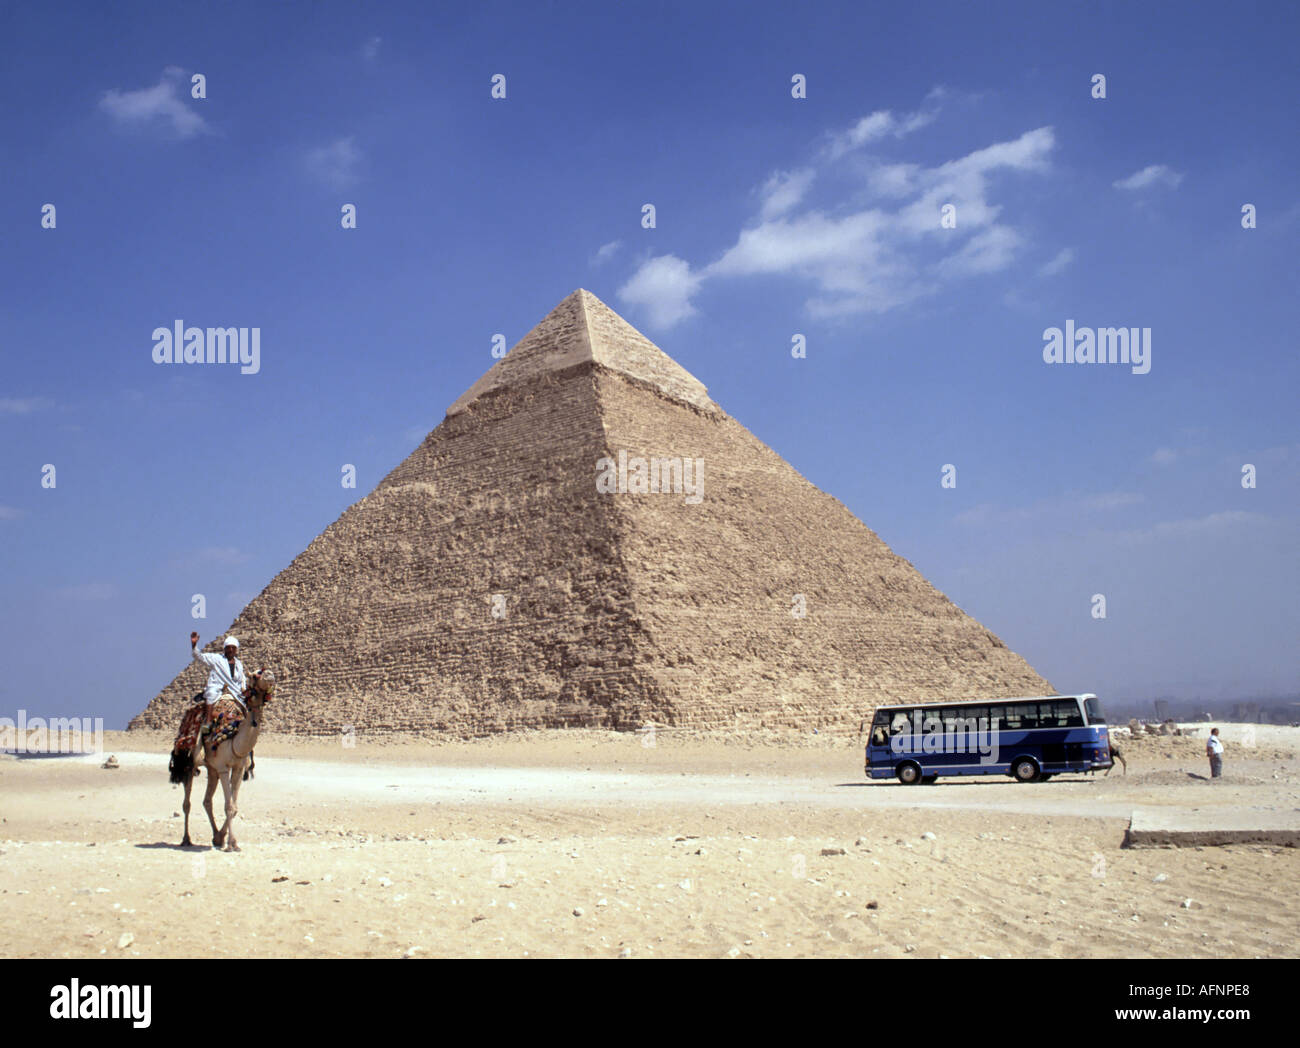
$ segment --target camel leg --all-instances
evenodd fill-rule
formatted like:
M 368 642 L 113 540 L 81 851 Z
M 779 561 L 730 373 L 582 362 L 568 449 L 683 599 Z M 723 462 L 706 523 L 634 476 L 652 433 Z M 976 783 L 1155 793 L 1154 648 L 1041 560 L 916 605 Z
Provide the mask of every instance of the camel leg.
M 233 798 L 232 787 L 232 778 L 237 779 L 233 770 L 228 764 L 222 771 L 220 778 L 225 804 L 225 820 L 217 836 L 217 842 L 221 842 L 225 842 L 225 851 L 235 851 L 239 850 L 234 840 L 232 830 L 232 821 L 236 810 Z
M 227 800 L 227 820 L 228 834 L 227 851 L 241 851 L 237 843 L 233 828 L 233 819 L 238 813 L 238 798 L 243 777 L 243 769 L 232 769 L 230 778 L 231 786 Z
M 217 785 L 217 777 L 211 764 L 207 764 L 207 780 L 203 804 L 205 810 L 209 818 L 213 835 L 213 847 L 217 848 L 221 847 L 222 842 L 214 816 L 212 803 Z

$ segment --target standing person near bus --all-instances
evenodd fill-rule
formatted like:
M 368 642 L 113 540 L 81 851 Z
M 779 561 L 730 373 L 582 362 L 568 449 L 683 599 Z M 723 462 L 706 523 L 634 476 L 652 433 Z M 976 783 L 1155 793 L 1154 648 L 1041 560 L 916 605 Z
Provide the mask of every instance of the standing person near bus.
M 1212 778 L 1221 777 L 1222 770 L 1224 746 L 1219 737 L 1219 730 L 1217 727 L 1212 729 L 1207 742 L 1206 752 L 1209 759 Z

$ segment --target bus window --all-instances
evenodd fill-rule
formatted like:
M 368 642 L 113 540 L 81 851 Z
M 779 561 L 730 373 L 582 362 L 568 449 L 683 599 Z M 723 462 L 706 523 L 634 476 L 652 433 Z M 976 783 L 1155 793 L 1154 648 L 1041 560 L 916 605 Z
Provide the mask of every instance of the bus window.
M 1004 708 L 1007 719 L 1006 727 L 1015 730 L 1024 730 L 1038 728 L 1038 703 L 1013 703 Z
M 889 730 L 889 735 L 903 735 L 910 734 L 911 730 L 911 719 L 906 711 L 898 711 L 893 714 L 893 718 Z
M 949 707 L 943 711 L 943 728 L 946 733 L 967 731 L 986 730 L 987 726 L 988 708 L 983 706 L 963 706 Z
M 886 727 L 882 724 L 878 724 L 873 728 L 872 737 L 872 744 L 878 746 L 888 745 L 888 737 Z
M 1087 722 L 1091 725 L 1098 724 L 1102 725 L 1106 724 L 1106 719 L 1100 701 L 1096 697 L 1092 697 L 1085 700 L 1085 707 L 1087 718 Z
M 1058 700 L 1054 703 L 1057 727 L 1084 727 L 1084 720 L 1080 710 L 1078 700 L 1074 699 Z

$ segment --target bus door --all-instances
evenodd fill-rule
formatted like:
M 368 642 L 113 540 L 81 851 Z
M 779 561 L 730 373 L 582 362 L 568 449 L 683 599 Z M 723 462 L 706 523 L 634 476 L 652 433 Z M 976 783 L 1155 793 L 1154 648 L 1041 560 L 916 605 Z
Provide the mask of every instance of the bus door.
M 890 714 L 886 711 L 878 711 L 875 716 L 868 742 L 867 756 L 868 774 L 874 769 L 892 768 L 890 757 L 889 738 Z

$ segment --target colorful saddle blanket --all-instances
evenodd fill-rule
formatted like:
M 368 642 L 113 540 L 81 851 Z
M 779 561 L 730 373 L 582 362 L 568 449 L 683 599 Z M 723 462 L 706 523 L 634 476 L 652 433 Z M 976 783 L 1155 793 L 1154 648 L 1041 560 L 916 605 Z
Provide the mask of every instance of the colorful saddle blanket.
M 214 705 L 210 731 L 205 738 L 206 746 L 211 749 L 235 735 L 245 715 L 244 711 L 236 701 L 224 696 Z
M 200 694 L 198 703 L 190 708 L 184 715 L 173 749 L 173 753 L 189 753 L 195 746 L 203 723 L 205 706 Z
M 236 734 L 245 713 L 235 701 L 224 696 L 214 706 L 209 731 L 202 734 L 206 745 L 213 748 Z M 205 703 L 201 700 L 187 711 L 182 721 L 173 749 L 175 753 L 190 753 L 198 740 L 204 726 Z

